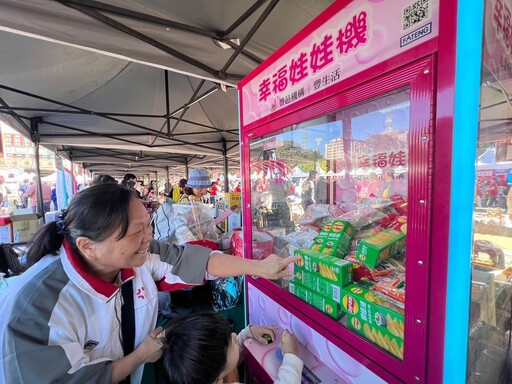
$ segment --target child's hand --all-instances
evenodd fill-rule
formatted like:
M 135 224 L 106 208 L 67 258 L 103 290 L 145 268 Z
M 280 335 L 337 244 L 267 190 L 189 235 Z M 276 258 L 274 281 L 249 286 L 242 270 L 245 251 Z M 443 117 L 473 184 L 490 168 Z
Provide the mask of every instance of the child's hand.
M 266 345 L 275 340 L 275 331 L 276 331 L 274 326 L 259 326 L 251 325 L 250 328 L 251 333 L 253 337 L 261 343 Z M 265 335 L 269 335 L 270 336 L 272 341 L 268 341 L 265 337 L 262 337 Z
M 296 337 L 292 334 L 287 331 L 289 330 L 285 330 L 282 337 L 280 347 L 283 357 L 286 353 L 290 353 L 299 356 L 299 343 Z

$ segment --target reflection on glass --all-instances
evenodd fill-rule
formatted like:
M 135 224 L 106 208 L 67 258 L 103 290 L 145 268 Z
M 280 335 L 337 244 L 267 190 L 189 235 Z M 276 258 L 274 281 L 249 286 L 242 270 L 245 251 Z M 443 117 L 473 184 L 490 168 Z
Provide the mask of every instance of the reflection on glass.
M 399 359 L 403 359 L 403 342 L 405 287 L 405 236 L 407 229 L 408 164 L 409 152 L 409 89 L 403 89 L 367 102 L 338 110 L 312 120 L 302 122 L 252 140 L 250 146 L 251 195 L 253 236 L 252 258 L 263 258 L 272 252 L 284 256 L 302 254 L 304 259 L 296 265 L 293 279 L 280 281 L 280 285 L 327 315 L 333 318 Z M 357 312 L 352 305 L 348 308 L 348 302 L 357 302 Z
M 467 378 L 467 383 L 506 383 L 512 378 L 507 364 L 510 345 L 510 331 L 512 304 L 512 188 L 512 135 L 506 128 L 504 122 L 512 117 L 509 101 L 511 97 L 509 85 L 511 80 L 498 81 L 485 64 L 483 68 L 481 95 L 481 111 L 477 150 L 476 179 L 474 209 L 474 227 L 472 257 L 472 272 L 470 325 Z

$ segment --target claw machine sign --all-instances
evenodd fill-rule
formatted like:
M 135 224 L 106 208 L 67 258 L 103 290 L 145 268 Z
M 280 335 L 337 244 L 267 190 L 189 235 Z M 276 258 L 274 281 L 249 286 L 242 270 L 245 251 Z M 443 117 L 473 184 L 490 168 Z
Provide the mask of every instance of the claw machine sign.
M 393 0 L 393 7 L 385 0 L 369 0 L 354 2 L 335 14 L 318 29 L 309 34 L 307 38 L 290 47 L 287 52 L 260 74 L 245 85 L 242 89 L 243 124 L 246 125 L 318 92 L 338 82 L 401 53 L 438 35 L 439 19 L 439 0 Z

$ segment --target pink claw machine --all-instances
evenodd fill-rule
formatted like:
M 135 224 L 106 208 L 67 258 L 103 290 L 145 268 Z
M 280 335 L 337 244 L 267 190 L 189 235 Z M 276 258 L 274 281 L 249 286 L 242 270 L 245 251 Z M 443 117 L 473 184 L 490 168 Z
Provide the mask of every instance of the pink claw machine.
M 457 84 L 478 84 L 479 71 L 468 73 L 473 67 L 463 54 L 456 64 L 456 51 L 464 45 L 456 40 L 472 34 L 481 39 L 482 2 L 463 10 L 476 13 L 476 18 L 462 17 L 456 0 L 337 0 L 239 84 L 243 186 L 243 229 L 245 257 L 260 259 L 272 252 L 282 256 L 300 255 L 292 278 L 274 282 L 254 277 L 246 277 L 248 321 L 255 324 L 275 324 L 296 334 L 304 348 L 306 368 L 303 383 L 441 383 L 449 377 L 465 378 L 469 313 L 471 218 L 473 207 L 475 136 L 469 131 L 476 127 L 478 108 L 459 110 L 461 128 L 454 123 Z M 252 344 L 247 347 L 248 383 L 272 383 L 278 368 L 271 348 L 262 349 Z M 495 13 L 509 2 L 488 0 L 488 6 Z M 464 295 L 458 288 L 448 289 L 449 283 L 461 282 Z M 463 34 L 459 27 L 469 21 L 474 22 Z M 447 372 L 454 367 L 460 371 L 451 377 Z M 461 97 L 474 95 L 460 91 Z M 476 49 L 476 60 L 480 66 L 479 53 Z

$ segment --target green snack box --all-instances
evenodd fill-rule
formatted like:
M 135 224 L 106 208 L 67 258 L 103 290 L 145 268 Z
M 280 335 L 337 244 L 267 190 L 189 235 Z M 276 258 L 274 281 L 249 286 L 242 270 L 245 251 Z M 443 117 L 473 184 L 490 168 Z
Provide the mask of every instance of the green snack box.
M 356 256 L 356 258 L 373 270 L 379 261 L 387 259 L 402 249 L 405 243 L 405 234 L 401 232 L 391 229 L 385 229 L 385 230 L 367 238 L 360 242 Z
M 330 231 L 321 231 L 319 235 L 324 239 L 327 234 L 327 238 L 322 242 L 321 246 L 318 250 L 324 254 L 337 257 L 342 258 L 348 253 L 353 235 L 355 231 L 352 225 L 346 221 L 336 220 L 331 223 L 326 224 L 324 228 L 328 227 Z M 317 243 L 315 243 L 312 248 L 316 247 Z
M 324 297 L 310 290 L 293 280 L 290 280 L 288 288 L 289 292 L 303 300 L 314 307 L 318 309 L 329 316 L 337 320 L 341 318 L 343 314 L 340 304 L 334 301 Z
M 351 283 L 352 281 L 352 263 L 336 257 L 323 254 L 317 251 L 300 248 L 295 250 L 295 255 L 300 255 L 301 259 L 295 262 L 295 269 L 298 268 L 314 273 L 321 277 L 330 281 L 341 287 Z
M 353 284 L 342 288 L 342 310 L 348 314 L 347 320 L 348 326 L 382 348 L 403 360 L 404 318 L 402 313 L 391 310 L 385 306 L 385 301 L 374 295 L 373 292 L 356 284 Z
M 329 234 L 325 232 L 320 232 L 318 236 L 316 237 L 315 237 L 313 245 L 309 248 L 312 250 L 319 251 L 326 245 L 323 243 L 326 243 L 328 239 Z
M 341 287 L 337 284 L 328 279 L 326 279 L 313 272 L 309 272 L 300 268 L 296 268 L 294 272 L 294 277 L 295 281 L 301 284 L 305 287 L 329 299 L 333 300 L 338 303 L 341 303 Z

